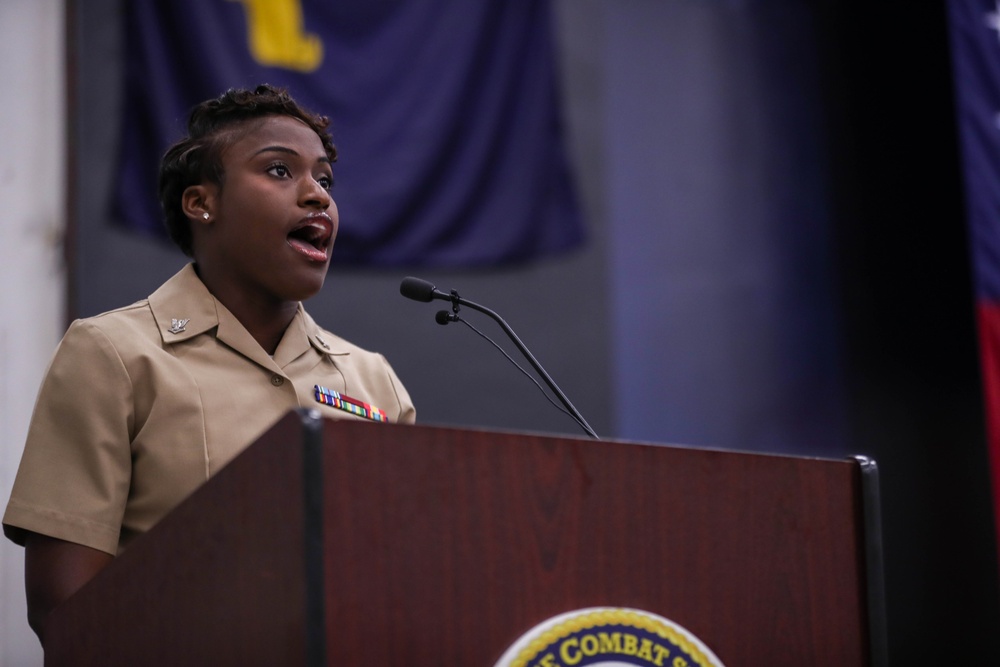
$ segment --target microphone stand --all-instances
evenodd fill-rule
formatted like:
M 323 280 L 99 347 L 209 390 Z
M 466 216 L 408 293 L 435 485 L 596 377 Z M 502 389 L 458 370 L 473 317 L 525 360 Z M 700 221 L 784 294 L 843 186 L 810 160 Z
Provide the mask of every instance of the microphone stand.
M 550 389 L 589 436 L 596 440 L 600 439 L 596 433 L 581 414 L 561 390 L 501 316 L 491 309 L 461 297 L 456 290 L 451 290 L 450 294 L 445 294 L 424 281 L 419 281 L 421 287 L 424 291 L 419 295 L 411 294 L 412 290 L 400 289 L 404 295 L 416 300 L 429 301 L 434 298 L 449 301 L 452 305 L 452 314 L 439 313 L 437 321 L 443 325 L 447 321 L 457 321 L 460 306 L 464 306 L 482 313 L 495 320 L 528 361 Z M 419 279 L 407 278 L 403 285 L 412 280 L 415 284 Z M 446 321 L 441 316 L 446 315 Z

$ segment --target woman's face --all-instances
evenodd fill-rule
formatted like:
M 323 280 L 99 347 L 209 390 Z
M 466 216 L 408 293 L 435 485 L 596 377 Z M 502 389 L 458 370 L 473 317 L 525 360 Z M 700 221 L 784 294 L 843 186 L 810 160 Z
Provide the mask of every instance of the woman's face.
M 266 117 L 222 153 L 223 186 L 206 185 L 205 204 L 210 217 L 193 223 L 201 228 L 196 241 L 196 255 L 200 268 L 224 283 L 216 287 L 252 300 L 279 302 L 300 301 L 316 294 L 323 285 L 339 223 L 338 210 L 329 193 L 333 182 L 331 165 L 318 135 L 304 123 L 287 116 Z

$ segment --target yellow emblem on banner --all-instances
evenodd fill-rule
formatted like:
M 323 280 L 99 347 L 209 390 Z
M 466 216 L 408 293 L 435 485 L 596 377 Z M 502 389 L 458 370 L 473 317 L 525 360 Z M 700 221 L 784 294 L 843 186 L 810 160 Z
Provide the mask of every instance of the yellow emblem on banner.
M 278 67 L 305 72 L 311 72 L 317 69 L 323 60 L 323 43 L 317 35 L 304 33 L 303 13 L 300 0 L 234 0 L 243 3 L 247 21 L 249 50 L 255 61 L 264 66 Z

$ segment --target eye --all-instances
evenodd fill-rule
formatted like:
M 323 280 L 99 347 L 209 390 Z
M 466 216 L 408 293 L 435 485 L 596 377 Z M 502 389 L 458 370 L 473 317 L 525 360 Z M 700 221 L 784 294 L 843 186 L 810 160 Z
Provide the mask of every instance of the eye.
M 333 186 L 334 182 L 332 176 L 327 175 L 323 174 L 317 178 L 317 182 L 326 190 L 331 190 Z
M 271 174 L 280 178 L 287 178 L 291 176 L 291 173 L 287 166 L 283 163 L 275 163 L 267 167 L 267 173 Z

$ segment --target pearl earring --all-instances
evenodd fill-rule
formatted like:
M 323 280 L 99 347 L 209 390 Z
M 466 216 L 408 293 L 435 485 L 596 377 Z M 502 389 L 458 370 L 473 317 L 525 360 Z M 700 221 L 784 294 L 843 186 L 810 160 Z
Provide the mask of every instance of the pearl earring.
M 206 221 L 209 220 L 210 216 L 211 215 L 207 212 L 203 212 L 203 217 Z

